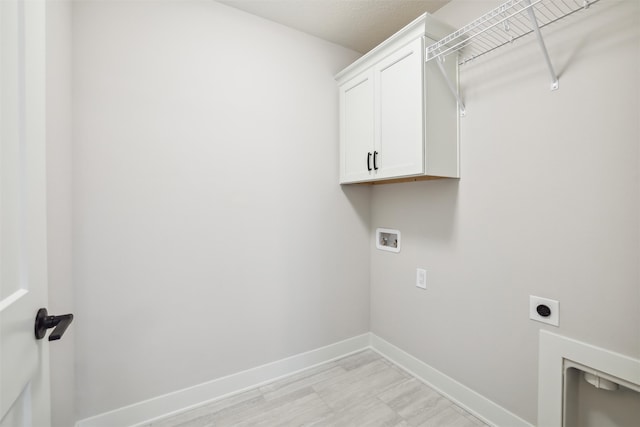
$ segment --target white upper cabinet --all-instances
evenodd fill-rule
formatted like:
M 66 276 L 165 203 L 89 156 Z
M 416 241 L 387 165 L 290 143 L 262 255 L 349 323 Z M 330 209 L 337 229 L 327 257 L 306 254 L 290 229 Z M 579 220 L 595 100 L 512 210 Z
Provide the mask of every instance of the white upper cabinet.
M 458 157 L 458 117 L 456 100 L 448 91 L 445 80 L 435 63 L 425 64 L 425 33 L 436 39 L 446 35 L 449 29 L 425 14 L 384 42 L 336 76 L 339 85 L 340 103 L 340 183 L 349 183 L 405 179 L 426 179 L 439 177 L 459 178 Z M 457 82 L 457 64 L 453 57 L 444 67 L 451 81 Z
M 378 170 L 376 178 L 391 178 L 402 176 L 420 174 L 424 173 L 423 114 L 423 57 L 422 53 L 423 45 L 422 38 L 418 38 L 408 45 L 397 50 L 374 66 L 375 96 L 377 96 L 375 122 L 376 127 L 374 139 Z
M 341 175 L 350 182 L 362 181 L 372 178 L 373 159 L 372 144 L 374 137 L 374 123 L 373 74 L 372 70 L 367 70 L 344 84 L 340 88 L 340 124 L 341 139 L 350 142 L 341 146 Z

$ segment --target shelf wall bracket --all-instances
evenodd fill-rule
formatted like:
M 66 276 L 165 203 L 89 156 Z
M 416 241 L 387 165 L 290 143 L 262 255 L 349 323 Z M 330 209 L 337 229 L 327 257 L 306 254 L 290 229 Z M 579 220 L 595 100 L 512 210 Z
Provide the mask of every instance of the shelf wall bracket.
M 537 19 L 535 13 L 531 4 L 531 0 L 524 0 L 527 5 L 527 11 L 531 24 L 532 28 L 536 35 L 537 39 L 542 51 L 543 55 L 551 76 L 551 84 L 550 89 L 553 91 L 559 89 L 559 81 L 552 64 L 538 24 Z
M 453 84 L 449 78 L 446 72 L 442 63 L 444 61 L 443 57 L 439 56 L 436 60 L 438 67 L 450 91 L 457 101 L 460 114 L 461 117 L 464 117 L 466 114 L 465 106 L 463 100 L 462 100 L 458 90 Z

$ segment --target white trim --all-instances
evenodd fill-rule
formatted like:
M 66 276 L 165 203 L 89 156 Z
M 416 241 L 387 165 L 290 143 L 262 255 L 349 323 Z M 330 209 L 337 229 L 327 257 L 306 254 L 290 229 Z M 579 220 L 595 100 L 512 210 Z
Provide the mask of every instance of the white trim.
M 381 338 L 372 333 L 366 333 L 333 344 L 200 384 L 160 396 L 78 421 L 75 427 L 114 427 L 137 426 L 191 409 L 247 390 L 368 348 L 378 353 L 427 384 L 446 397 L 483 421 L 491 425 L 517 427 L 532 427 L 529 423 L 483 396 Z
M 489 425 L 518 427 L 532 426 L 528 422 L 483 396 L 399 348 L 372 333 L 371 338 L 371 348 L 380 354 L 416 377 L 449 399 Z
M 548 427 L 561 427 L 562 423 L 564 360 L 570 360 L 637 385 L 640 385 L 640 360 L 636 359 L 553 333 L 542 329 L 539 338 L 538 400 L 538 425 Z
M 440 21 L 428 13 L 424 13 L 413 21 L 382 42 L 346 68 L 335 75 L 335 80 L 341 84 L 368 68 L 374 63 L 378 61 L 380 56 L 391 46 L 401 47 L 422 36 L 426 36 L 437 41 L 456 30 L 454 28 Z
M 370 334 L 366 333 L 336 343 L 240 372 L 160 396 L 78 421 L 75 427 L 111 427 L 134 426 L 177 413 L 220 399 L 275 380 L 335 359 L 369 348 L 370 344 Z

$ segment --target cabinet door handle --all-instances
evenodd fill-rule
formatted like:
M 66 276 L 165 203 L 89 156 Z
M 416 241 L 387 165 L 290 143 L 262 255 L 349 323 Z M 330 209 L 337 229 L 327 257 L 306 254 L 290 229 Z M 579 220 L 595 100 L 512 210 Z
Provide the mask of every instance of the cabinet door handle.
M 367 159 L 367 167 L 368 171 L 370 171 L 372 170 L 371 165 L 371 159 L 372 153 L 370 152 L 368 152 Z
M 377 158 L 378 152 L 374 150 L 373 161 L 374 170 L 378 170 L 377 162 Z

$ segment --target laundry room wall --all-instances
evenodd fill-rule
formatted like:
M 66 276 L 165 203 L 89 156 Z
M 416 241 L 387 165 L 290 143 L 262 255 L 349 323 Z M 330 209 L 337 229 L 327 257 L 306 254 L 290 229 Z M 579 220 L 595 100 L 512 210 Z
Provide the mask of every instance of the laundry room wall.
M 534 35 L 524 38 L 460 67 L 460 89 L 466 105 L 466 116 L 460 119 L 461 179 L 374 186 L 372 194 L 372 226 L 399 229 L 403 236 L 400 254 L 378 251 L 371 242 L 371 331 L 534 425 L 537 417 L 538 331 L 544 329 L 636 358 L 640 357 L 640 226 L 639 142 L 640 138 L 640 4 L 636 1 L 602 1 L 541 31 L 560 79 L 560 89 L 550 92 L 550 77 Z M 503 2 L 453 0 L 434 15 L 457 28 L 465 25 Z M 560 301 L 560 323 L 558 328 L 529 320 L 530 294 Z M 427 269 L 427 291 L 415 287 L 417 267 Z
M 361 54 L 211 1 L 84 1 L 73 4 L 73 245 L 76 310 L 77 415 L 80 419 L 360 335 L 369 330 L 369 189 L 338 186 L 338 102 L 334 75 Z

